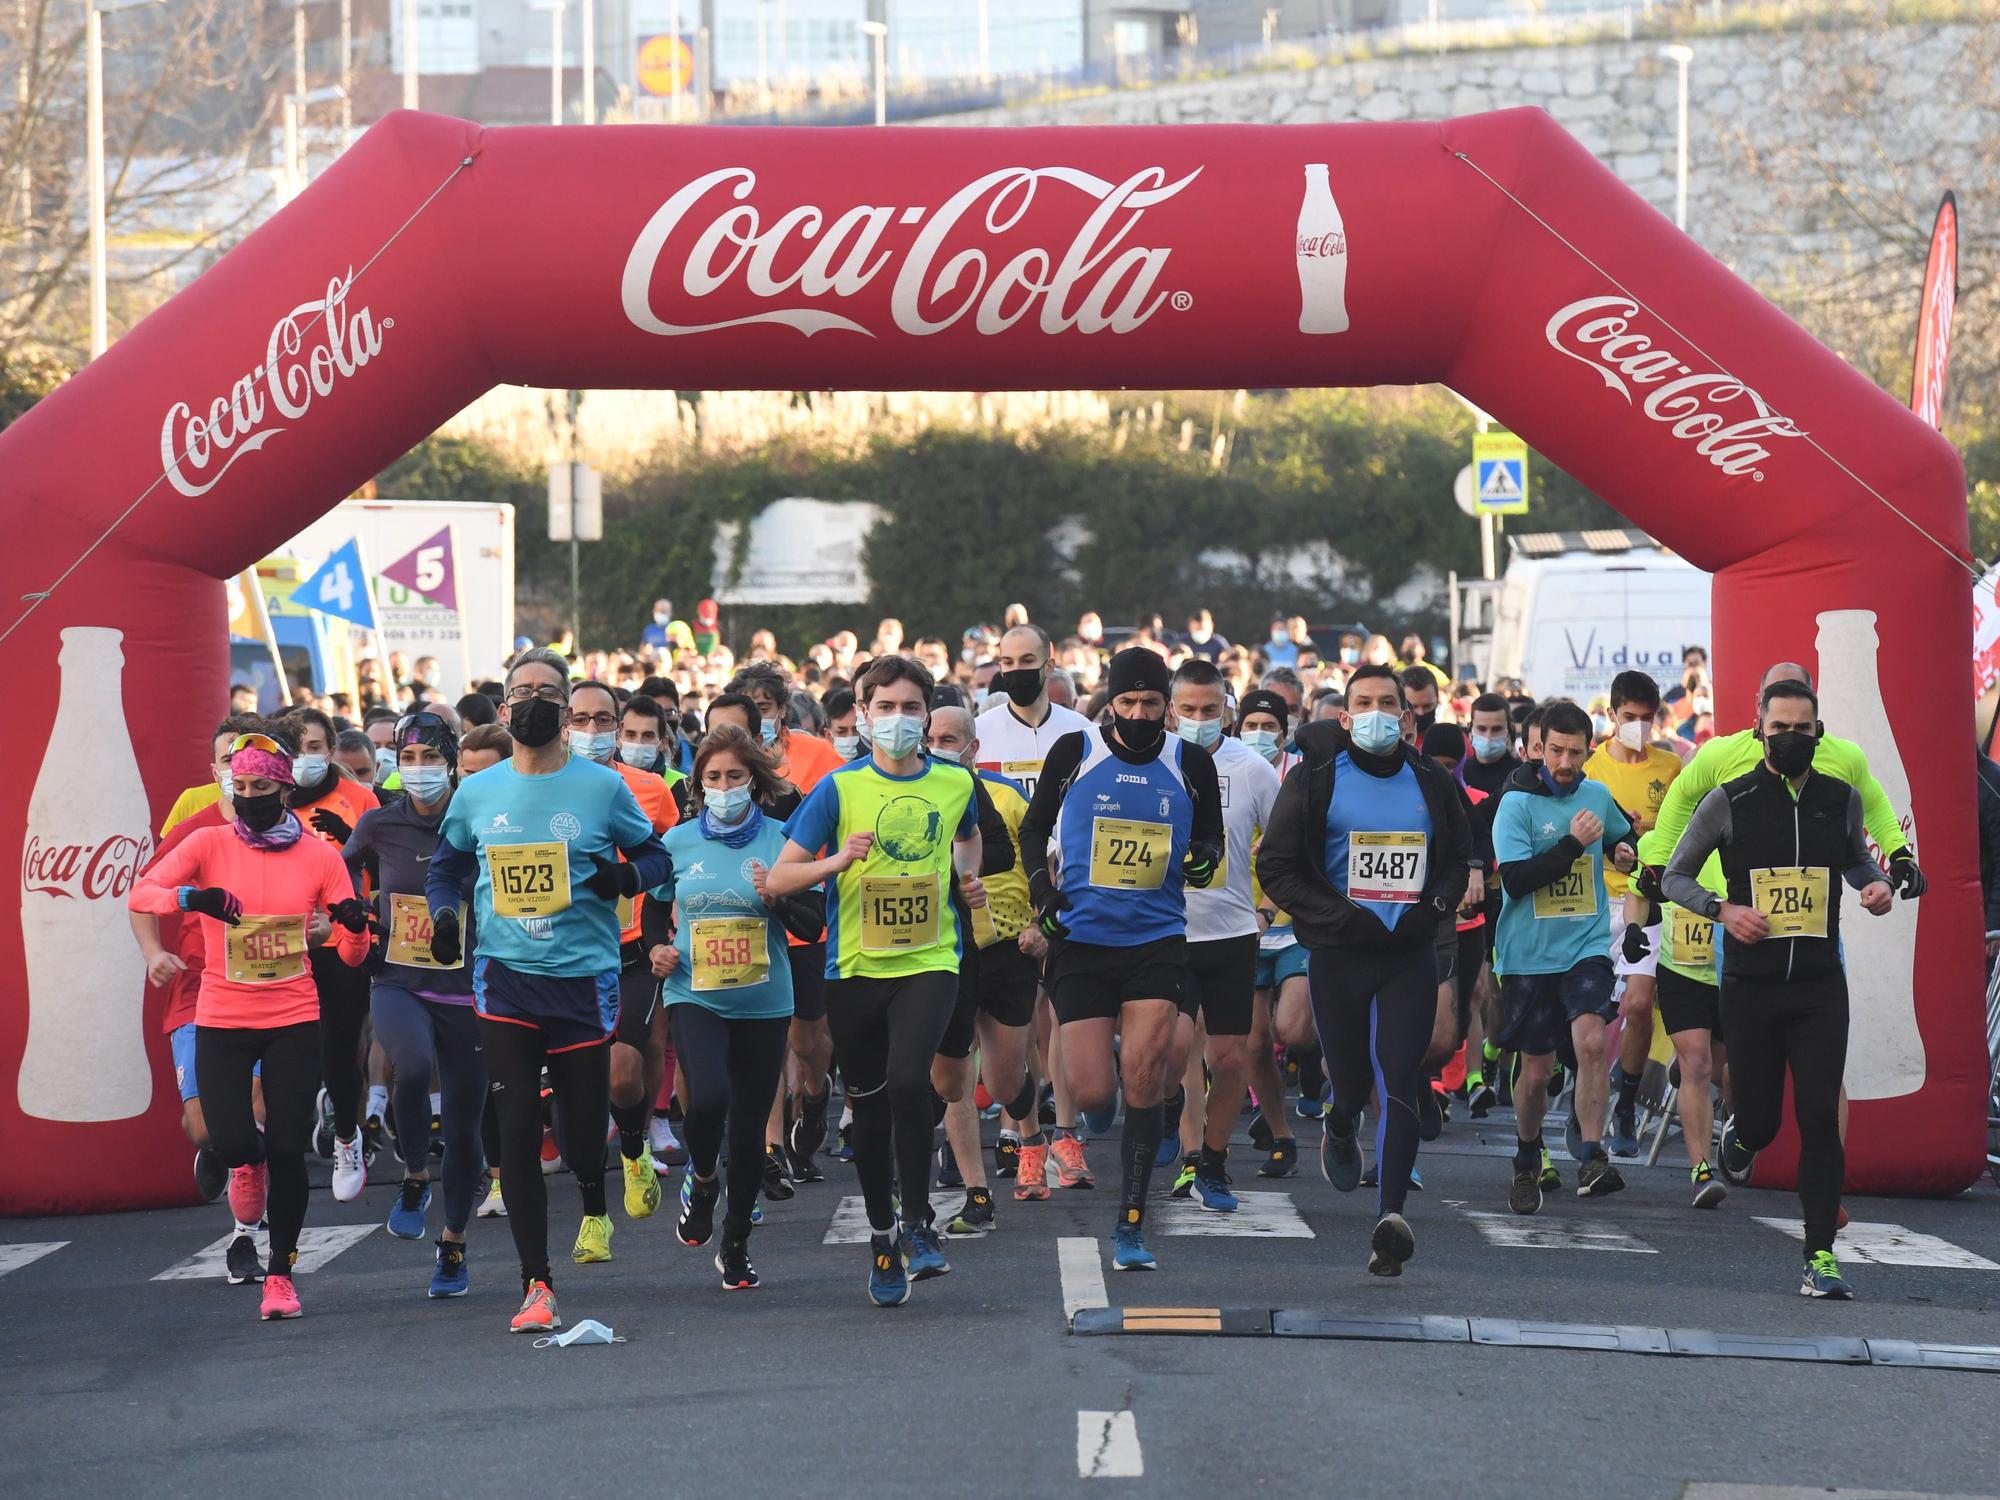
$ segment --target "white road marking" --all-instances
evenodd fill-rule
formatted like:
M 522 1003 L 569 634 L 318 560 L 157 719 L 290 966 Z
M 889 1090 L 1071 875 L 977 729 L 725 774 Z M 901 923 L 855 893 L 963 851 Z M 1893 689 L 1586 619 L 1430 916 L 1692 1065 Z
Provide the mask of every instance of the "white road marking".
M 1079 1411 L 1077 1415 L 1077 1460 L 1079 1476 L 1087 1478 L 1140 1477 L 1145 1473 L 1134 1414 L 1128 1410 L 1115 1412 Z
M 1860 1262 L 1888 1265 L 1974 1270 L 2000 1270 L 2000 1265 L 1943 1239 L 1891 1223 L 1853 1221 L 1836 1236 L 1835 1249 L 1838 1256 Z M 1756 1216 L 1756 1221 L 1803 1242 L 1803 1222 L 1799 1219 Z
M 864 1197 L 852 1195 L 841 1198 L 821 1242 L 825 1245 L 856 1244 L 866 1243 L 873 1237 Z
M 0 1244 L 0 1277 L 19 1269 L 67 1245 L 68 1241 L 53 1242 L 32 1242 Z
M 1073 1321 L 1077 1312 L 1084 1309 L 1107 1307 L 1108 1300 L 1098 1239 L 1089 1237 L 1058 1237 L 1057 1245 L 1065 1321 Z
M 1314 1238 L 1314 1233 L 1299 1214 L 1289 1192 L 1238 1192 L 1239 1208 L 1235 1213 L 1217 1213 L 1202 1209 L 1192 1198 L 1155 1201 L 1147 1210 L 1146 1227 L 1165 1235 L 1213 1237 L 1247 1237 Z
M 362 1225 L 306 1227 L 301 1232 L 293 1274 L 310 1273 L 323 1268 L 335 1257 L 372 1234 L 377 1226 L 373 1223 Z M 189 1280 L 223 1280 L 226 1274 L 226 1251 L 234 1235 L 232 1231 L 194 1255 L 152 1278 L 156 1281 Z M 268 1234 L 261 1231 L 255 1236 L 260 1259 L 267 1259 L 269 1252 Z
M 1657 1250 L 1615 1225 L 1533 1216 L 1480 1212 L 1467 1213 L 1486 1241 L 1497 1247 L 1655 1254 Z

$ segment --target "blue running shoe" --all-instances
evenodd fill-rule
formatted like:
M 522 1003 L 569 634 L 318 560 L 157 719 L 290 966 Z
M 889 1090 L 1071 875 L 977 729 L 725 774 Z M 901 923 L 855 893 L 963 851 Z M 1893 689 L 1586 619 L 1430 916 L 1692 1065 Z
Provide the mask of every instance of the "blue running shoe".
M 868 1288 L 871 1301 L 879 1307 L 892 1307 L 906 1303 L 910 1294 L 910 1283 L 905 1259 L 903 1236 L 893 1233 L 889 1235 L 876 1235 L 871 1238 L 871 1271 Z
M 850 1127 L 842 1124 L 838 1129 L 836 1146 L 828 1154 L 836 1160 L 850 1163 L 856 1158 L 850 1139 Z
M 948 1274 L 951 1268 L 943 1250 L 939 1234 L 933 1226 L 908 1231 L 906 1236 L 908 1244 L 907 1269 L 910 1281 L 925 1280 Z
M 1636 1129 L 1636 1111 L 1632 1109 L 1614 1109 L 1611 1128 L 1604 1143 L 1609 1153 L 1614 1156 L 1629 1158 L 1638 1157 L 1641 1148 Z
M 1088 1134 L 1097 1137 L 1107 1136 L 1116 1122 L 1118 1102 L 1114 1099 L 1102 1112 L 1084 1112 L 1079 1116 Z
M 1356 1132 L 1351 1130 L 1344 1136 L 1336 1135 L 1330 1124 L 1321 1142 L 1320 1162 L 1323 1178 L 1338 1190 L 1345 1192 L 1352 1191 L 1360 1184 L 1362 1175 L 1362 1156 Z
M 1801 1296 L 1832 1300 L 1853 1300 L 1853 1293 L 1843 1278 L 1835 1256 L 1829 1250 L 1812 1253 L 1805 1261 L 1800 1291 Z
M 1157 1261 L 1144 1245 L 1141 1227 L 1135 1224 L 1120 1224 L 1114 1232 L 1113 1267 L 1119 1271 L 1157 1270 Z
M 387 1221 L 388 1233 L 395 1237 L 413 1240 L 423 1239 L 425 1230 L 425 1214 L 433 1192 L 430 1181 L 406 1178 L 401 1184 L 397 1201 L 391 1209 Z
M 1293 1106 L 1296 1117 L 1303 1120 L 1314 1120 L 1323 1119 L 1326 1111 L 1324 1103 L 1319 1099 L 1301 1095 Z
M 1177 1132 L 1165 1134 L 1155 1152 L 1154 1163 L 1155 1168 L 1164 1168 L 1173 1164 L 1180 1153 L 1180 1143 Z
M 469 1291 L 469 1276 L 466 1260 L 466 1245 L 441 1240 L 437 1241 L 436 1264 L 427 1295 L 433 1299 L 461 1297 Z
M 1231 1183 L 1226 1173 L 1221 1173 L 1211 1176 L 1197 1170 L 1193 1183 L 1193 1196 L 1202 1209 L 1220 1213 L 1235 1213 L 1239 1207 L 1239 1201 L 1231 1189 Z

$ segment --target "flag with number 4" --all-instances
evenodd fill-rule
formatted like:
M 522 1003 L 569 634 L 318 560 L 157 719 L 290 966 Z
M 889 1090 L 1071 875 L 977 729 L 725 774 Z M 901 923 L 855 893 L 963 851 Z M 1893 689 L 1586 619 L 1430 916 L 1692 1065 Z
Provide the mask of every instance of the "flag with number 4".
M 368 629 L 375 629 L 377 624 L 371 590 L 364 572 L 358 539 L 352 539 L 330 555 L 326 562 L 291 594 L 291 602 L 344 619 Z
M 456 610 L 455 568 L 451 529 L 449 524 L 403 557 L 381 569 L 381 576 L 410 589 L 446 609 Z

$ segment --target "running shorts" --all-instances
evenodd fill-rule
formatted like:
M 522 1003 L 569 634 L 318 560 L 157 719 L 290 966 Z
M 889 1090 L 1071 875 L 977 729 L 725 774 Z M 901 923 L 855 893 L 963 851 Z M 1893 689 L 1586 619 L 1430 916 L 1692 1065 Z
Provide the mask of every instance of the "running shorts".
M 1001 1026 L 1018 1028 L 1028 1026 L 1033 1020 L 1038 974 L 1036 962 L 1020 951 L 1013 939 L 1007 939 L 977 951 L 962 967 L 958 998 L 952 1019 L 938 1048 L 941 1056 L 960 1060 L 970 1054 L 975 1037 L 977 1015 L 984 1013 Z
M 1292 977 L 1305 977 L 1308 966 L 1308 953 L 1302 944 L 1295 942 L 1282 948 L 1261 950 L 1258 959 L 1256 985 L 1258 989 L 1276 990 Z
M 481 1017 L 496 1022 L 533 1027 L 544 1032 L 547 1051 L 559 1052 L 607 1042 L 617 1033 L 620 1005 L 620 974 L 615 968 L 593 976 L 549 976 L 512 970 L 495 958 L 481 957 L 475 960 L 473 977 L 475 1006 Z
M 1669 1036 L 1690 1030 L 1708 1030 L 1718 1038 L 1722 1037 L 1719 1008 L 1719 986 L 1687 977 L 1670 967 L 1660 967 L 1657 973 L 1656 1009 L 1662 1024 Z
M 1090 944 L 1066 939 L 1051 940 L 1046 984 L 1059 1023 L 1091 1019 L 1116 1019 L 1127 1000 L 1164 999 L 1179 1005 L 1187 986 L 1187 942 L 1181 934 L 1126 947 Z
M 1502 981 L 1503 1025 L 1496 1039 L 1498 1046 L 1529 1056 L 1552 1055 L 1569 1040 L 1571 1023 L 1592 1014 L 1608 1021 L 1616 1012 L 1615 978 L 1609 957 L 1590 957 L 1564 972 L 1553 974 L 1506 975 Z
M 1179 1003 L 1182 1012 L 1191 1017 L 1201 1014 L 1210 1036 L 1247 1036 L 1250 1031 L 1258 961 L 1258 939 L 1255 934 L 1186 944 L 1187 983 Z

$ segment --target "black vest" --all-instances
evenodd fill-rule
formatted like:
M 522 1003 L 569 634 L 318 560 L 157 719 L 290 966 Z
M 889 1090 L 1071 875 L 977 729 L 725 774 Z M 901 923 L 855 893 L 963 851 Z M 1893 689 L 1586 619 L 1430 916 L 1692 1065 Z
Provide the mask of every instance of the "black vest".
M 1770 937 L 1749 946 L 1734 941 L 1718 921 L 1715 934 L 1722 945 L 1724 976 L 1765 980 L 1821 977 L 1840 972 L 1839 919 L 1844 872 L 1853 862 L 1848 819 L 1854 791 L 1847 783 L 1816 771 L 1808 772 L 1795 800 L 1789 784 L 1761 763 L 1755 770 L 1722 785 L 1731 805 L 1731 837 L 1719 853 L 1730 903 L 1755 907 L 1753 871 L 1802 866 L 1826 871 L 1823 913 L 1826 937 Z

